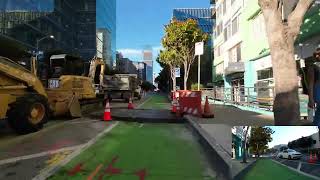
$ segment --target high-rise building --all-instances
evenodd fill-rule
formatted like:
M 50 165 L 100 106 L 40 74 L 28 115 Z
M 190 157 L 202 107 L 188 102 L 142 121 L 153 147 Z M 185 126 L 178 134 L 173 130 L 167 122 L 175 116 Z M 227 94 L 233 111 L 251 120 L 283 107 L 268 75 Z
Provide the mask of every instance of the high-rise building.
M 143 52 L 143 62 L 147 65 L 146 70 L 146 81 L 147 81 L 151 83 L 153 83 L 153 56 L 151 48 L 146 48 Z
M 121 59 L 117 59 L 116 66 L 117 71 L 121 72 L 119 73 L 132 74 L 137 74 L 137 69 L 135 65 L 130 59 L 126 58 L 119 58 Z
M 201 84 L 205 85 L 205 86 L 212 82 L 212 61 L 213 57 L 212 50 L 212 40 L 211 36 L 213 32 L 213 28 L 215 24 L 215 20 L 212 15 L 212 9 L 210 8 L 178 8 L 173 10 L 173 13 L 172 18 L 173 18 L 179 21 L 185 21 L 189 19 L 193 19 L 197 21 L 199 27 L 203 32 L 207 33 L 210 37 L 206 45 L 205 49 L 204 54 L 201 58 Z
M 139 79 L 143 80 L 141 81 L 146 81 L 146 70 L 147 66 L 146 63 L 142 62 L 134 62 L 132 63 L 136 66 L 137 72 Z
M 34 0 L 0 0 L 0 38 L 14 41 L 18 44 L 26 48 L 27 51 L 36 52 L 41 51 L 45 52 L 51 50 L 59 50 L 69 54 L 79 55 L 86 61 L 90 60 L 93 56 L 102 56 L 109 65 L 115 60 L 116 24 L 116 0 L 109 0 L 107 1 L 101 0 Z M 54 39 L 44 37 L 54 36 Z

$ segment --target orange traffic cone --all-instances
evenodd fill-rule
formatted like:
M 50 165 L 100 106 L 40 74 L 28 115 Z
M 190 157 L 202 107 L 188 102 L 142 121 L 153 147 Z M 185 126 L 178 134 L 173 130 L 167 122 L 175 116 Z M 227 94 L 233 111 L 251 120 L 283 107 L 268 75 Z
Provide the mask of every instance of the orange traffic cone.
M 208 97 L 206 95 L 206 101 L 204 106 L 204 110 L 203 117 L 206 118 L 214 118 L 214 114 L 215 113 L 211 112 L 210 106 L 208 101 Z
M 314 163 L 314 160 L 311 152 L 309 158 L 308 163 Z
M 133 103 L 132 102 L 132 98 L 131 97 L 129 98 L 128 109 L 134 109 Z
M 313 158 L 314 162 L 316 162 L 318 161 L 317 154 L 317 153 L 314 154 L 314 160 Z
M 172 104 L 172 111 L 170 112 L 175 113 L 177 112 L 177 100 L 175 99 L 173 99 Z
M 105 108 L 104 112 L 104 116 L 103 120 L 105 121 L 109 121 L 112 120 L 111 116 L 110 107 L 109 100 L 107 99 Z

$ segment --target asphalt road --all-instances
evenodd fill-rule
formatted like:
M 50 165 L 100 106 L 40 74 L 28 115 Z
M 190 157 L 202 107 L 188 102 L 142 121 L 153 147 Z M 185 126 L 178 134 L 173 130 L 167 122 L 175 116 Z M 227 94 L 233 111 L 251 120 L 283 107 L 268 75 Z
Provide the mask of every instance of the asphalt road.
M 298 170 L 303 172 L 320 178 L 320 161 L 318 160 L 317 162 L 313 163 L 309 163 L 309 155 L 303 155 L 301 159 L 290 160 L 286 159 L 274 158 L 273 159 L 289 167 L 291 167 Z
M 20 179 L 18 180 L 31 179 L 43 170 L 49 168 L 62 161 L 66 156 L 82 147 L 85 144 L 98 135 L 104 132 L 113 122 L 103 122 L 100 117 L 93 118 L 92 118 L 89 113 L 84 115 L 84 117 L 76 119 L 70 119 L 66 118 L 50 120 L 41 131 L 26 135 L 17 135 L 13 130 L 8 127 L 6 122 L 4 121 L 0 123 L 0 179 L 13 180 Z M 116 100 L 111 103 L 111 108 L 126 108 L 128 104 Z M 144 102 L 148 97 L 139 101 L 133 102 L 137 105 Z M 101 112 L 102 106 L 94 109 Z

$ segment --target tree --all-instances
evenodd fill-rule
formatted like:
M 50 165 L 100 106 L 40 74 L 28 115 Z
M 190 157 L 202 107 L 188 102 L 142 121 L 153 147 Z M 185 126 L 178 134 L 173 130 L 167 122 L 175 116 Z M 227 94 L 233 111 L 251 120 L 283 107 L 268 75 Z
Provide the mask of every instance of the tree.
M 255 154 L 259 156 L 257 157 L 260 157 L 260 155 L 264 150 L 268 149 L 268 148 L 267 144 L 272 141 L 272 137 L 271 136 L 274 132 L 271 128 L 267 127 L 253 127 L 251 130 L 251 134 L 249 140 L 249 145 Z
M 172 78 L 173 86 L 173 91 L 176 91 L 176 81 L 175 68 L 179 66 L 180 66 L 181 62 L 180 59 L 179 59 L 176 51 L 172 49 L 168 50 L 169 49 L 164 49 L 166 50 L 160 51 L 159 57 L 159 61 L 164 64 L 168 66 L 170 74 L 171 80 Z
M 141 89 L 142 89 L 147 92 L 153 90 L 154 89 L 154 85 L 151 83 L 147 81 L 143 82 L 141 85 Z
M 274 75 L 275 83 L 275 90 L 274 111 L 275 125 L 297 125 L 300 118 L 298 91 L 298 78 L 295 59 L 294 58 L 294 43 L 300 32 L 300 28 L 305 14 L 314 0 L 300 0 L 296 1 L 290 0 L 257 0 L 260 6 L 265 20 L 266 28 L 271 54 Z M 283 16 L 282 12 L 284 3 L 292 3 L 296 2 L 294 10 L 288 16 L 287 20 L 283 20 Z
M 244 126 L 243 128 L 245 131 L 244 136 L 244 140 L 242 146 L 243 159 L 242 163 L 247 163 L 247 143 L 248 143 L 247 141 L 248 133 L 250 129 L 250 126 Z
M 170 24 L 165 27 L 165 35 L 162 41 L 162 45 L 165 49 L 170 51 L 174 51 L 176 55 L 176 58 L 182 61 L 183 66 L 184 70 L 184 89 L 187 90 L 187 83 L 191 66 L 195 60 L 194 52 L 195 53 L 195 42 L 207 41 L 209 36 L 205 33 L 198 27 L 198 21 L 191 19 L 184 21 L 178 21 L 173 19 Z

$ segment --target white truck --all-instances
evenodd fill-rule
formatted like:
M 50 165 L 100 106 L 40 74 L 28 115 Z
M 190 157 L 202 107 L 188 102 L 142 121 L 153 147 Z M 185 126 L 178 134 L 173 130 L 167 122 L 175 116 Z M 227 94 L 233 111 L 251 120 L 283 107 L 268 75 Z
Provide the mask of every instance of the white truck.
M 134 96 L 141 100 L 140 88 L 137 76 L 136 74 L 116 74 L 111 76 L 109 75 L 105 75 L 103 79 L 103 87 L 105 94 L 105 99 L 108 98 L 110 102 L 113 99 L 123 99 L 127 102 L 129 102 L 129 98 L 131 97 L 133 101 Z

